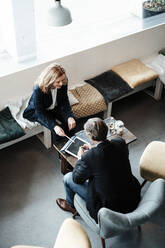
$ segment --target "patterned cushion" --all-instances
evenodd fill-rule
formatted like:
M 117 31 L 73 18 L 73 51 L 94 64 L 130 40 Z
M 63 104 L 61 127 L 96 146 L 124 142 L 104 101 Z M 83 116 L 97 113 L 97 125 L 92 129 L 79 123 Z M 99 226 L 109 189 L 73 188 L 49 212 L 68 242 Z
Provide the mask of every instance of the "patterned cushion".
M 116 72 L 119 76 L 125 80 L 131 88 L 134 88 L 144 83 L 152 80 L 157 78 L 158 76 L 157 72 L 156 72 L 152 69 L 148 67 L 139 60 L 138 59 L 134 59 L 129 61 L 113 67 L 112 70 L 112 71 Z
M 78 118 L 90 116 L 98 113 L 103 111 L 107 109 L 107 107 L 104 99 L 97 89 L 88 84 L 85 84 L 85 85 L 78 87 L 75 88 L 70 90 L 74 96 L 75 96 L 79 103 L 75 105 L 72 106 L 72 110 L 76 117 Z

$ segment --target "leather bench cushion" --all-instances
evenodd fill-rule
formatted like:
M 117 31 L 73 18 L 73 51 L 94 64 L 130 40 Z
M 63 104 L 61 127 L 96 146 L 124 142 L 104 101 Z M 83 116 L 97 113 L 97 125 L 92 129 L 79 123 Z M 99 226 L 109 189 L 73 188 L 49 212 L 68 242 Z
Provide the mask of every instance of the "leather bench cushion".
M 142 155 L 140 161 L 140 173 L 143 178 L 150 181 L 153 181 L 158 178 L 162 178 L 165 179 L 165 155 L 164 157 L 165 151 L 165 142 L 157 141 L 153 141 L 147 146 Z
M 111 70 L 108 70 L 92 78 L 85 80 L 85 82 L 89 83 L 89 84 L 97 89 L 103 96 L 107 104 L 112 101 L 121 97 L 125 95 L 133 90 L 120 76 Z
M 70 89 L 70 90 L 74 96 L 75 96 L 79 103 L 72 106 L 72 110 L 76 117 L 79 118 L 90 116 L 98 113 L 103 111 L 107 109 L 107 107 L 105 101 L 103 97 L 97 89 L 88 84 L 85 84 L 85 85 L 77 87 L 73 89 Z
M 157 72 L 156 72 L 152 69 L 148 67 L 138 59 L 134 59 L 129 61 L 113 67 L 112 70 L 113 71 L 117 73 L 121 78 L 126 81 L 131 88 L 134 88 L 144 83 L 152 80 L 157 78 L 158 76 Z

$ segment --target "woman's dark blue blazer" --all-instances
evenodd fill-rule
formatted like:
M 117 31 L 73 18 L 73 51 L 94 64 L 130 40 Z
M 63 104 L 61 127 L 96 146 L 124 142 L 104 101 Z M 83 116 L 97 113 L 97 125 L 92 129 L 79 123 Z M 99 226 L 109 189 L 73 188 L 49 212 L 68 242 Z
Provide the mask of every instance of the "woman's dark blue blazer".
M 47 109 L 52 103 L 52 95 L 50 90 L 48 93 L 41 92 L 43 91 L 36 85 L 34 88 L 33 93 L 29 101 L 28 105 L 23 114 L 23 117 L 33 122 L 38 122 L 52 131 L 54 131 L 54 127 L 57 125 L 54 114 L 55 111 L 51 110 L 47 110 Z M 65 122 L 67 123 L 68 118 L 71 117 L 75 118 L 74 117 L 69 101 L 67 93 L 67 85 L 63 85 L 60 89 L 57 89 L 57 96 L 56 100 L 57 106 L 54 108 L 58 108 L 58 112 L 60 112 L 60 114 Z

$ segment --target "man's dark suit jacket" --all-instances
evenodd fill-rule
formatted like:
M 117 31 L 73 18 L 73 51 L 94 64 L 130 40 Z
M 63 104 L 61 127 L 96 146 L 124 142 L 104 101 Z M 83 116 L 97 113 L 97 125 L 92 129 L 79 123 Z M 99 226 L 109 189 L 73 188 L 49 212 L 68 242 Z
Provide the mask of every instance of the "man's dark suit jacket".
M 38 122 L 42 125 L 53 131 L 55 126 L 58 125 L 55 120 L 54 111 L 52 110 L 47 110 L 47 109 L 52 103 L 52 99 L 51 90 L 49 93 L 45 93 L 41 91 L 41 89 L 37 86 L 35 86 L 33 92 L 33 93 L 29 101 L 28 105 L 23 114 L 23 117 L 33 122 Z M 68 98 L 67 91 L 67 85 L 66 85 L 57 90 L 56 102 L 57 102 L 58 111 L 66 123 L 69 117 L 74 117 Z
M 89 180 L 88 189 L 86 202 L 90 215 L 97 221 L 97 213 L 101 207 L 106 207 L 113 210 L 118 212 L 125 213 L 130 212 L 136 208 L 140 200 L 140 185 L 138 181 L 132 174 L 128 155 L 128 148 L 124 140 L 120 138 L 117 138 L 110 141 L 107 140 L 101 143 L 94 147 L 83 155 L 81 159 L 77 161 L 77 163 L 73 171 L 73 181 L 78 184 L 83 184 L 88 178 Z

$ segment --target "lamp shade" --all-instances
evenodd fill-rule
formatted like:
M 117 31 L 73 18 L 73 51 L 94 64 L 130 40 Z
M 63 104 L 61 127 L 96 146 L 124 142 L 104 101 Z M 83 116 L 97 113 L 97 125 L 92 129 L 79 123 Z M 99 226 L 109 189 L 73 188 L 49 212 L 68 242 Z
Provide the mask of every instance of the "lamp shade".
M 52 26 L 62 26 L 70 24 L 72 21 L 71 14 L 69 10 L 69 9 L 66 8 L 62 6 L 60 1 L 56 0 L 55 1 L 55 6 L 49 9 L 48 12 L 48 24 Z

